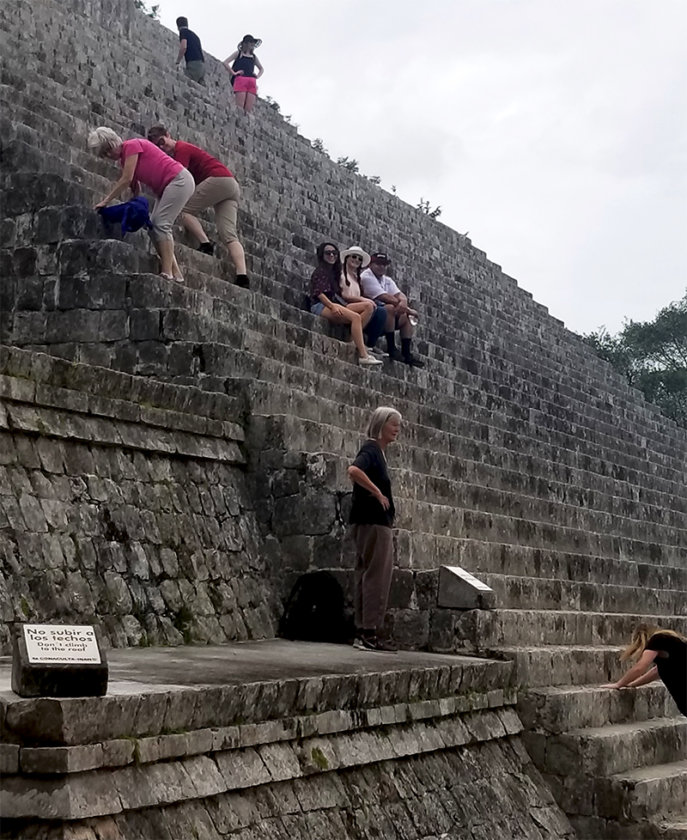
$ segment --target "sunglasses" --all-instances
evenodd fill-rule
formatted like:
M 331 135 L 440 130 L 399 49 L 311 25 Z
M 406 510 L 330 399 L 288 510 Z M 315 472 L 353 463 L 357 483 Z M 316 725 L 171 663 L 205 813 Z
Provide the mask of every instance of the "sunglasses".
M 326 256 L 338 256 L 338 251 L 332 250 L 326 250 L 323 252 L 325 257 Z
M 349 258 L 352 259 L 358 260 L 362 262 L 362 256 L 353 254 L 354 255 L 349 255 Z

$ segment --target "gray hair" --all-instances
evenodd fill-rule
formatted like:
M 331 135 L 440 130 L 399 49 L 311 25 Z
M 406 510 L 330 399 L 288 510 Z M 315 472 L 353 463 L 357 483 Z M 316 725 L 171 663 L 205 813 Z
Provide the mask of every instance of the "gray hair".
M 366 433 L 368 438 L 375 440 L 380 438 L 383 427 L 392 419 L 396 419 L 400 422 L 402 418 L 401 414 L 394 408 L 386 406 L 382 406 L 375 409 L 371 416 L 368 424 Z
M 104 126 L 100 126 L 92 130 L 88 136 L 88 147 L 92 150 L 99 156 L 109 152 L 123 144 L 122 138 L 114 131 L 110 128 Z

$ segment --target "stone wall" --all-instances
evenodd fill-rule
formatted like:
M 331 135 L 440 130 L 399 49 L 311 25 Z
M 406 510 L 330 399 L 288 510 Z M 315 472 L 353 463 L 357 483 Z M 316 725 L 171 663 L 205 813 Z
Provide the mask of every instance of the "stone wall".
M 213 642 L 273 636 L 279 609 L 269 570 L 277 566 L 261 539 L 245 481 L 238 405 L 228 397 L 153 382 L 0 347 L 0 607 L 2 648 L 7 651 L 11 626 L 16 621 L 97 622 L 110 643 L 116 646 Z

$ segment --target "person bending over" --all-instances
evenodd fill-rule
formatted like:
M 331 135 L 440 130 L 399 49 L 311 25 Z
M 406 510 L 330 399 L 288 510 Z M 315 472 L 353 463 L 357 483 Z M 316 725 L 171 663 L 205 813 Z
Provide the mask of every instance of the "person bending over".
M 125 141 L 111 129 L 101 126 L 90 132 L 88 138 L 88 146 L 100 157 L 118 161 L 122 169 L 122 174 L 111 190 L 93 209 L 98 209 L 105 206 L 112 200 L 121 196 L 129 188 L 134 196 L 138 195 L 141 183 L 148 187 L 157 198 L 150 216 L 153 227 L 151 235 L 160 259 L 162 277 L 183 282 L 183 278 L 175 257 L 172 226 L 177 217 L 193 194 L 195 185 L 192 175 L 182 164 L 172 159 L 147 139 L 133 139 Z
M 158 125 L 148 130 L 148 139 L 190 171 L 196 183 L 195 192 L 183 209 L 181 220 L 186 230 L 196 237 L 200 244 L 198 250 L 212 255 L 214 246 L 207 236 L 197 216 L 200 211 L 210 206 L 214 208 L 216 224 L 220 239 L 226 246 L 236 268 L 236 284 L 247 288 L 249 284 L 246 268 L 245 253 L 237 235 L 237 217 L 240 188 L 233 174 L 219 161 L 200 148 L 184 141 L 174 140 L 164 126 Z
M 324 318 L 331 323 L 350 326 L 352 339 L 358 353 L 359 365 L 370 366 L 382 365 L 381 361 L 370 356 L 365 345 L 363 330 L 374 313 L 369 301 L 348 303 L 341 297 L 339 284 L 342 269 L 338 247 L 330 242 L 323 242 L 317 248 L 318 265 L 311 276 L 310 293 L 310 308 L 312 313 Z
M 356 633 L 354 645 L 358 649 L 378 651 L 395 650 L 394 646 L 385 642 L 380 638 L 388 603 L 393 570 L 393 526 L 395 511 L 386 459 L 386 446 L 396 441 L 401 429 L 401 414 L 391 407 L 379 407 L 372 413 L 367 430 L 367 438 L 347 472 L 353 486 L 350 520 L 356 551 L 354 594 Z
M 621 654 L 621 661 L 635 660 L 635 664 L 615 683 L 603 687 L 617 689 L 639 687 L 660 678 L 671 695 L 681 713 L 687 717 L 687 638 L 676 632 L 640 623 L 634 630 L 630 644 Z
M 255 38 L 251 35 L 247 34 L 237 46 L 237 50 L 230 55 L 223 63 L 230 74 L 236 102 L 240 110 L 247 114 L 251 112 L 257 97 L 257 79 L 265 72 L 258 58 L 254 55 L 254 51 L 262 43 L 261 39 Z M 258 73 L 254 72 L 257 67 Z
M 412 354 L 411 347 L 414 330 L 412 319 L 417 318 L 417 312 L 409 307 L 407 298 L 398 287 L 392 278 L 385 273 L 391 261 L 385 252 L 377 252 L 371 255 L 370 265 L 361 273 L 361 282 L 363 294 L 378 304 L 383 304 L 386 311 L 385 333 L 388 354 L 391 360 L 402 361 L 414 367 L 424 367 L 424 363 Z M 400 354 L 395 343 L 395 330 L 400 330 L 401 342 Z
M 204 84 L 205 72 L 205 67 L 204 56 L 200 40 L 196 34 L 188 28 L 188 21 L 186 17 L 177 17 L 176 22 L 179 34 L 179 50 L 176 61 L 177 66 L 183 60 L 185 60 L 185 74 L 194 81 L 200 84 Z

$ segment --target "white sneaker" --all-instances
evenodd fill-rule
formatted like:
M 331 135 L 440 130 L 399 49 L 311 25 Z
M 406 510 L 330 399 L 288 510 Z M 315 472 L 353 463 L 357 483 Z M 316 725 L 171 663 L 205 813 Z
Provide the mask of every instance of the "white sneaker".
M 381 360 L 368 355 L 367 357 L 358 357 L 358 364 L 364 366 L 378 366 L 383 364 Z
M 368 347 L 367 352 L 377 358 L 383 359 L 388 358 L 389 354 L 386 352 L 376 347 Z

